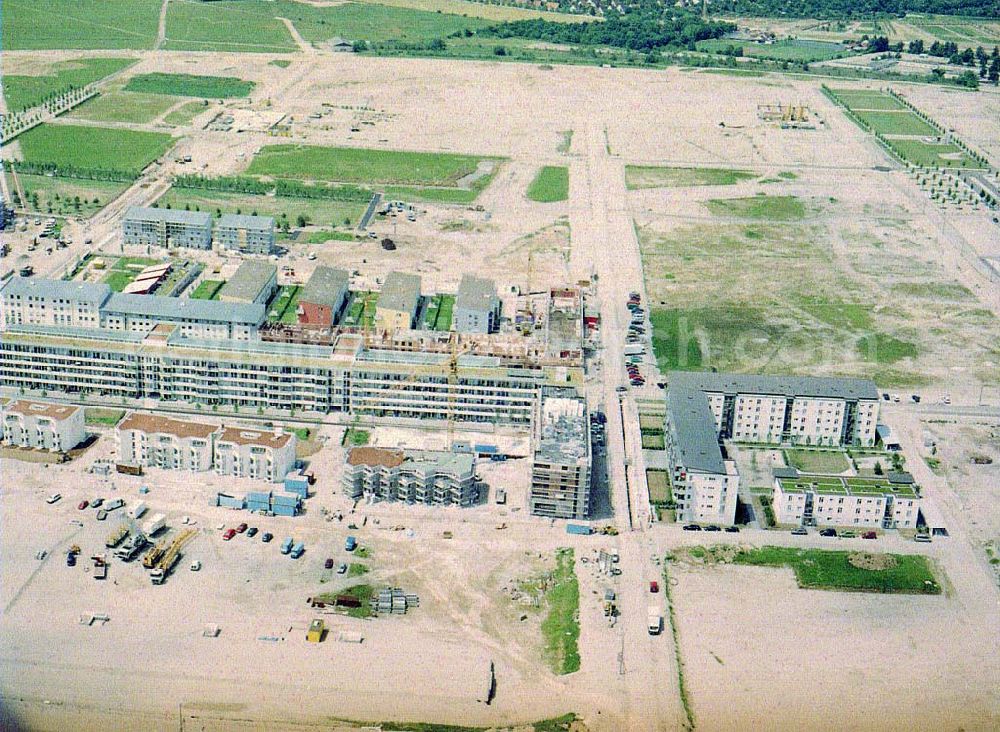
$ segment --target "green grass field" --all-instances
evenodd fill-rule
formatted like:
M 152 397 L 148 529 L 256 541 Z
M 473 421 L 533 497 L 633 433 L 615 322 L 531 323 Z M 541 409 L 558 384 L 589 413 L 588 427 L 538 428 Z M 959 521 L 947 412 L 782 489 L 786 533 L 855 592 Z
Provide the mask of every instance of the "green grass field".
M 910 111 L 854 111 L 855 115 L 870 126 L 874 132 L 887 135 L 937 136 L 941 133 L 932 125 L 928 123 Z
M 351 427 L 346 430 L 342 441 L 342 445 L 359 447 L 367 445 L 370 439 L 370 433 L 367 431 Z
M 409 202 L 426 202 L 448 204 L 465 204 L 472 203 L 486 186 L 478 185 L 470 189 L 449 187 L 385 186 L 384 193 L 386 198 L 392 200 L 401 200 Z M 483 180 L 488 182 L 492 177 Z
M 713 199 L 706 202 L 706 206 L 714 215 L 754 219 L 761 219 L 773 221 L 790 221 L 802 219 L 805 214 L 805 207 L 798 198 L 791 196 L 771 196 L 760 195 L 751 197 L 724 199 Z
M 567 200 L 569 184 L 568 166 L 544 166 L 538 172 L 527 190 L 526 196 L 532 201 L 545 203 L 562 201 Z
M 188 295 L 192 299 L 196 299 L 213 300 L 217 298 L 218 294 L 225 282 L 221 280 L 204 280 Z
M 308 222 L 317 225 L 341 226 L 346 218 L 355 224 L 364 213 L 367 204 L 358 202 L 240 194 L 189 189 L 172 188 L 157 201 L 159 206 L 169 206 L 175 209 L 185 209 L 209 212 L 214 215 L 218 212 L 227 213 L 257 214 L 263 216 L 273 216 L 279 224 L 283 220 L 295 227 L 298 216 L 305 216 Z
M 297 285 L 284 285 L 279 288 L 278 292 L 269 307 L 267 316 L 269 321 L 273 322 L 288 323 L 293 323 L 297 322 L 297 303 L 300 295 L 301 287 Z
M 865 90 L 829 89 L 846 107 L 852 110 L 899 111 L 904 111 L 908 109 L 903 103 L 886 93 Z
M 19 174 L 19 179 L 27 197 L 26 208 L 43 213 L 90 217 L 116 197 L 128 186 L 124 183 L 86 180 L 53 176 Z M 76 198 L 80 198 L 80 206 L 76 204 Z
M 657 470 L 647 469 L 646 474 L 649 497 L 650 502 L 656 504 L 664 504 L 670 502 L 672 498 L 667 472 L 662 470 Z
M 643 449 L 663 450 L 665 446 L 664 438 L 663 434 L 644 434 L 641 435 L 641 445 Z
M 72 110 L 66 117 L 77 119 L 84 119 L 97 122 L 118 122 L 142 124 L 148 123 L 162 115 L 175 104 L 176 100 L 158 95 L 144 94 L 123 91 L 102 94 L 87 101 Z
M 255 86 L 254 82 L 232 77 L 225 77 L 167 73 L 157 72 L 133 76 L 125 87 L 125 91 L 150 94 L 219 99 L 239 98 L 248 96 Z
M 913 343 L 885 334 L 880 333 L 861 337 L 857 342 L 856 349 L 858 354 L 867 361 L 880 364 L 892 364 L 907 358 L 916 358 L 919 354 L 919 348 Z
M 136 275 L 145 267 L 159 264 L 161 260 L 142 257 L 118 257 L 102 278 L 102 282 L 109 285 L 113 291 L 120 292 L 135 279 Z M 168 291 L 168 287 L 160 287 L 164 292 Z
M 133 63 L 135 58 L 101 58 L 79 59 L 55 63 L 49 68 L 47 73 L 38 75 L 12 75 L 8 74 L 3 76 L 3 91 L 9 110 L 16 111 L 34 106 L 40 103 L 47 95 L 63 91 L 71 87 L 79 88 L 119 71 Z
M 542 623 L 542 632 L 545 639 L 545 659 L 554 673 L 561 675 L 572 673 L 580 669 L 580 659 L 578 646 L 579 632 L 579 588 L 574 569 L 574 553 L 572 549 L 562 548 L 556 552 L 557 567 L 552 578 L 552 583 L 545 595 L 548 612 Z
M 735 557 L 734 563 L 743 565 L 792 568 L 800 587 L 810 589 L 838 590 L 883 593 L 940 594 L 941 588 L 926 558 L 919 555 L 873 555 L 878 558 L 884 558 L 891 566 L 879 570 L 867 569 L 855 566 L 850 562 L 851 552 L 843 551 L 815 550 L 766 546 L 759 548 L 741 550 Z
M 192 120 L 208 108 L 205 102 L 201 101 L 191 101 L 173 110 L 164 117 L 164 122 L 169 125 L 179 127 L 188 125 Z
M 3 51 L 45 49 L 151 49 L 156 39 L 161 0 L 5 0 L 3 4 L 2 47 Z
M 755 173 L 741 170 L 713 168 L 672 167 L 626 165 L 625 171 L 626 185 L 629 190 L 636 190 L 650 188 L 673 187 L 731 185 L 757 177 Z
M 455 300 L 455 296 L 448 294 L 441 294 L 431 297 L 425 309 L 423 321 L 424 328 L 431 330 L 444 331 L 449 331 L 452 323 Z
M 374 322 L 378 293 L 365 291 L 366 292 L 352 292 L 352 298 L 343 319 L 343 324 L 349 326 L 371 326 Z
M 93 425 L 114 426 L 121 420 L 125 413 L 125 410 L 117 409 L 108 409 L 102 408 L 90 407 L 85 409 L 85 420 L 86 424 Z
M 284 23 L 276 18 L 294 10 L 283 3 L 261 2 L 257 0 L 239 0 L 223 2 L 172 2 L 168 5 L 165 50 L 176 50 L 250 52 L 284 52 L 298 50 Z
M 173 139 L 169 134 L 97 127 L 56 124 L 44 124 L 21 135 L 19 141 L 24 159 L 33 163 L 42 163 L 96 169 L 115 169 L 138 176 L 146 166 L 165 152 L 173 143 Z
M 370 42 L 402 41 L 408 43 L 423 42 L 448 36 L 456 32 L 488 26 L 490 23 L 482 19 L 444 12 L 430 12 L 426 10 L 371 3 L 350 3 L 326 8 L 309 6 L 287 0 L 281 0 L 276 4 L 281 11 L 275 14 L 290 18 L 304 39 L 314 43 L 321 43 L 336 35 L 351 40 L 364 40 Z M 470 9 L 469 15 L 473 15 L 475 11 Z
M 984 165 L 974 160 L 967 155 L 956 145 L 952 143 L 926 143 L 919 140 L 909 139 L 888 139 L 887 143 L 900 157 L 909 162 L 922 167 L 951 168 L 963 168 L 982 169 Z
M 850 469 L 850 464 L 845 454 L 839 451 L 795 449 L 788 449 L 783 452 L 787 464 L 803 473 L 818 474 L 838 474 Z
M 455 186 L 460 179 L 475 172 L 479 163 L 490 158 L 448 153 L 431 153 L 283 144 L 263 147 L 254 158 L 248 170 L 248 174 L 347 183 L 379 183 L 409 185 Z

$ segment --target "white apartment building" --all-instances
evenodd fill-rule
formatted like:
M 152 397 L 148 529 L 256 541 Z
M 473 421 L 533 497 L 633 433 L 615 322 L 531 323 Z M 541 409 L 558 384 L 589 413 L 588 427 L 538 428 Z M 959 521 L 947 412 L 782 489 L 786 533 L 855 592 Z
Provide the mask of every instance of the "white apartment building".
M 850 477 L 800 474 L 794 469 L 783 468 L 775 470 L 772 505 L 777 523 L 784 525 L 878 529 L 904 528 L 913 530 L 917 527 L 922 504 L 919 488 L 908 473 L 890 473 L 884 477 Z
M 398 501 L 431 505 L 456 505 L 464 507 L 473 505 L 478 497 L 475 479 L 475 460 L 473 455 L 440 451 L 407 451 L 370 447 L 356 447 L 349 452 L 345 464 L 341 482 L 343 493 L 352 498 L 364 497 L 374 500 Z
M 101 328 L 101 307 L 111 294 L 111 288 L 106 284 L 85 283 L 14 276 L 2 288 L 2 309 L 0 313 L 0 327 L 5 328 L 18 325 L 34 325 L 82 328 Z
M 281 482 L 296 465 L 296 438 L 294 434 L 282 432 L 279 428 L 272 431 L 264 431 L 243 427 L 225 427 L 216 439 L 215 456 L 215 472 L 220 475 L 243 477 L 272 482 Z
M 152 414 L 133 412 L 126 416 L 116 427 L 117 461 L 124 464 L 175 470 L 206 471 L 212 467 L 214 439 L 220 427 L 213 425 L 191 422 Z
M 84 409 L 76 406 L 27 400 L 19 400 L 5 406 L 2 411 L 3 417 L 3 440 L 7 445 L 46 450 L 53 452 L 66 452 L 74 448 L 86 439 Z

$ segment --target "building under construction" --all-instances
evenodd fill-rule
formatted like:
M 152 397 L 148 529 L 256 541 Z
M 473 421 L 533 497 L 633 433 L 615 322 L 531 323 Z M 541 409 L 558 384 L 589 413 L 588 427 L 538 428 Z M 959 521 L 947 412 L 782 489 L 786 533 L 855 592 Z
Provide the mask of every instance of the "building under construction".
M 809 107 L 804 105 L 786 105 L 780 104 L 758 104 L 757 109 L 758 118 L 764 121 L 777 122 L 784 128 L 788 127 L 810 129 L 815 129 L 815 120 Z

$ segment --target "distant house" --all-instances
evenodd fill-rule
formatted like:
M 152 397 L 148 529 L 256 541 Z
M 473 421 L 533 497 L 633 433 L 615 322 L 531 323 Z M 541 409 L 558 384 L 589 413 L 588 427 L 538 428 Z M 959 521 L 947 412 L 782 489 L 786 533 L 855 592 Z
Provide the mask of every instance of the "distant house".
M 493 281 L 466 274 L 462 277 L 455 301 L 453 321 L 454 328 L 457 332 L 480 333 L 492 333 L 499 327 L 500 301 Z
M 334 37 L 328 41 L 328 45 L 331 51 L 336 52 L 353 52 L 354 48 L 353 43 L 345 39 L 338 37 Z
M 311 325 L 329 327 L 336 321 L 347 299 L 349 282 L 349 273 L 344 270 L 321 266 L 316 268 L 306 285 L 302 289 L 298 302 L 298 322 L 303 325 Z
M 83 408 L 75 406 L 27 400 L 18 400 L 3 408 L 3 441 L 8 445 L 47 450 L 53 452 L 65 452 L 74 448 L 86 439 L 86 433 Z
M 240 265 L 234 274 L 219 291 L 218 300 L 222 302 L 233 303 L 255 303 L 266 304 L 277 288 L 277 268 L 272 264 L 257 260 L 247 260 Z
M 410 329 L 416 316 L 420 298 L 421 279 L 418 275 L 396 272 L 392 272 L 387 276 L 376 305 L 375 326 L 378 331 L 389 331 Z
M 275 221 L 273 217 L 226 214 L 219 219 L 215 226 L 214 239 L 218 247 L 222 249 L 254 254 L 269 255 L 275 246 Z
M 211 236 L 212 218 L 209 213 L 176 210 L 161 208 L 130 207 L 123 220 L 122 229 L 123 242 L 127 245 L 147 245 L 169 247 L 183 247 L 199 249 L 211 249 Z

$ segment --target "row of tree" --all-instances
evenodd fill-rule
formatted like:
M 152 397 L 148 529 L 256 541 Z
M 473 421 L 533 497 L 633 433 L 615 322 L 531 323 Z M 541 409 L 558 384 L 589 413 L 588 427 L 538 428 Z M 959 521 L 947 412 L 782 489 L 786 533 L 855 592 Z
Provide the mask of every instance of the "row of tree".
M 1000 0 L 714 0 L 712 7 L 714 12 L 763 17 L 786 17 L 832 19 L 870 17 L 874 15 L 889 15 L 901 17 L 908 13 L 921 13 L 985 17 L 993 18 L 1000 16 Z
M 41 162 L 19 161 L 15 164 L 18 171 L 26 174 L 51 175 L 55 176 L 80 179 L 119 182 L 132 182 L 138 177 L 135 173 L 112 168 L 89 168 L 70 165 Z
M 252 176 L 228 176 L 210 177 L 197 174 L 176 176 L 173 180 L 174 188 L 193 189 L 254 195 L 268 195 L 272 193 L 276 196 L 324 200 L 368 202 L 373 195 L 371 190 L 351 185 L 309 185 L 296 180 L 278 179 L 273 182 L 266 182 Z

